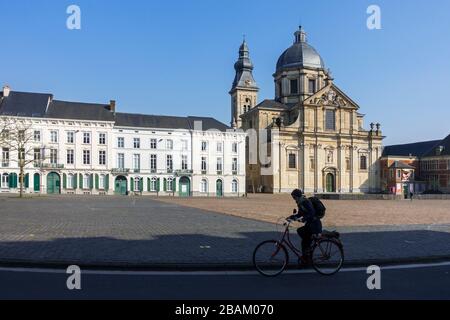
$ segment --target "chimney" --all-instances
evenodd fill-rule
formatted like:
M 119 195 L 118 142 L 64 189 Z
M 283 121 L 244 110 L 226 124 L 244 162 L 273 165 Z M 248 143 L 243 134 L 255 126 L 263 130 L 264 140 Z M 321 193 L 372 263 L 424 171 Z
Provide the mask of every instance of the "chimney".
M 10 93 L 11 90 L 9 86 L 7 85 L 6 84 L 3 88 L 3 95 L 4 97 L 8 97 Z
M 116 111 L 116 101 L 114 100 L 110 100 L 110 104 L 109 109 L 112 113 L 115 113 Z

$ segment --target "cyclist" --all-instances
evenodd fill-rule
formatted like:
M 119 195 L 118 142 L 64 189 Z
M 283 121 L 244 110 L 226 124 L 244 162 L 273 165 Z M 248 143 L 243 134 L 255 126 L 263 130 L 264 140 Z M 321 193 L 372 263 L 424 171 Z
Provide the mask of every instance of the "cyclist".
M 298 212 L 293 211 L 296 213 L 287 219 L 296 221 L 299 220 L 306 225 L 297 230 L 298 234 L 302 240 L 302 250 L 301 265 L 311 265 L 311 251 L 312 239 L 313 235 L 322 234 L 322 224 L 319 218 L 316 217 L 316 213 L 312 203 L 309 200 L 304 194 L 302 190 L 297 189 L 292 192 L 291 196 L 295 200 L 298 207 Z

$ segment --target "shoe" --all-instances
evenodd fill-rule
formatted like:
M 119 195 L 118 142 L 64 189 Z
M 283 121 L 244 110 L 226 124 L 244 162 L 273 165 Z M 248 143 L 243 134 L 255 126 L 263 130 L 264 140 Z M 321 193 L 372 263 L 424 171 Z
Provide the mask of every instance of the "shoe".
M 299 260 L 299 266 L 302 267 L 310 267 L 312 264 L 312 260 L 310 256 L 302 256 Z

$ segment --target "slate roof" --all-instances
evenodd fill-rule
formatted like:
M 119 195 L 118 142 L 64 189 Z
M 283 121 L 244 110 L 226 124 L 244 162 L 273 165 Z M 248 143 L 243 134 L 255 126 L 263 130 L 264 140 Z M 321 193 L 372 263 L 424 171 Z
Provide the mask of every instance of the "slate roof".
M 255 108 L 268 109 L 287 109 L 290 107 L 277 101 L 273 100 L 266 99 L 256 106 Z
M 183 117 L 165 116 L 147 115 L 124 113 L 111 113 L 109 104 L 99 104 L 72 102 L 53 100 L 52 94 L 28 93 L 11 91 L 8 97 L 3 97 L 3 92 L 0 92 L 0 115 L 11 116 L 34 117 L 56 119 L 65 119 L 115 122 L 115 125 L 121 127 L 175 129 L 183 129 L 190 130 L 195 128 L 195 122 L 201 122 L 203 130 L 208 130 L 215 129 L 224 132 L 231 128 L 213 118 L 207 117 Z
M 49 102 L 52 98 L 51 94 L 34 93 L 20 92 L 15 92 L 11 91 L 8 97 L 4 97 L 2 92 L 2 98 L 0 106 L 0 115 L 14 116 L 33 117 L 42 117 L 46 114 L 46 110 Z
M 87 120 L 106 121 L 114 121 L 114 115 L 109 109 L 109 105 L 96 104 L 78 103 L 54 100 L 50 105 L 46 114 L 46 118 L 61 119 Z
M 443 149 L 441 153 L 438 155 L 445 156 L 449 156 L 450 154 L 450 135 L 443 139 L 443 140 L 436 143 L 424 156 L 425 157 L 430 157 L 437 156 L 436 151 L 437 148 L 442 147 L 443 147 Z
M 400 161 L 395 161 L 391 166 L 391 168 L 402 169 L 415 169 L 415 168 L 411 166 Z
M 441 141 L 436 140 L 434 141 L 430 141 L 398 145 L 386 146 L 383 151 L 383 157 L 392 156 L 406 156 L 406 157 L 410 156 L 422 157 L 428 152 L 437 144 Z
M 201 122 L 201 126 L 202 130 L 209 130 L 214 129 L 225 132 L 231 128 L 220 122 L 212 118 L 206 117 L 181 117 L 169 116 L 147 115 L 124 113 L 116 113 L 116 126 L 121 127 L 150 128 L 180 129 L 193 130 L 195 127 L 196 122 Z

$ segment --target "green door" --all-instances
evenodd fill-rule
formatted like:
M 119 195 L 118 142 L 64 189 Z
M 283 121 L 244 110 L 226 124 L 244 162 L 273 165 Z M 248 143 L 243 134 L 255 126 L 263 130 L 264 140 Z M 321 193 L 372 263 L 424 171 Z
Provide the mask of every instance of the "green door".
M 34 173 L 34 192 L 40 192 L 40 176 L 37 172 L 35 175 Z
M 189 197 L 191 193 L 190 188 L 190 182 L 189 178 L 185 177 L 182 177 L 179 182 L 179 193 L 180 197 Z M 175 184 L 175 179 L 174 182 Z
M 408 184 L 405 184 L 403 187 L 404 198 L 407 199 L 410 197 L 409 186 Z
M 118 195 L 127 195 L 127 181 L 125 177 L 121 176 L 120 176 L 116 178 L 115 183 L 115 193 Z
M 217 180 L 216 185 L 216 196 L 219 197 L 223 197 L 223 181 L 221 180 Z
M 326 190 L 328 193 L 332 193 L 336 192 L 335 178 L 333 174 L 329 173 L 326 177 Z
M 49 173 L 47 177 L 47 194 L 60 194 L 61 192 L 60 187 L 61 189 L 61 185 L 60 176 L 56 173 Z

